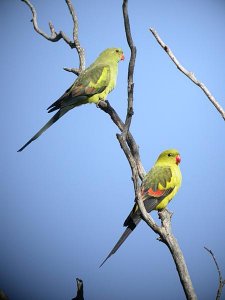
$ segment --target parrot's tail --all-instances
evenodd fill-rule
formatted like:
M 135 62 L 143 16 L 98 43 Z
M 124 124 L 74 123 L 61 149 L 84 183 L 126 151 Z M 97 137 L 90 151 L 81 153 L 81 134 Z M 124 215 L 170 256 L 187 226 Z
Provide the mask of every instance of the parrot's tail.
M 141 220 L 141 218 L 137 219 L 139 220 L 135 220 L 135 223 L 133 222 L 129 225 L 128 226 L 116 244 L 104 261 L 102 262 L 99 268 L 107 261 L 109 257 L 113 255 L 120 247 L 123 243 L 136 227 L 137 225 Z
M 52 125 L 57 121 L 66 113 L 72 108 L 70 107 L 66 107 L 61 109 L 44 125 L 28 142 L 25 145 L 20 148 L 17 152 L 20 152 L 25 148 L 32 142 L 35 140 L 44 132 Z

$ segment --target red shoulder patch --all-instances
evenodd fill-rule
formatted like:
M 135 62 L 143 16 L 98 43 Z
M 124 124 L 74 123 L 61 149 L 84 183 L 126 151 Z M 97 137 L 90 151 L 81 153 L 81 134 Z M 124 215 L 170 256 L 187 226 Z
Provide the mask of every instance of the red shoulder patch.
M 162 196 L 165 192 L 165 190 L 161 190 L 157 189 L 156 191 L 152 191 L 154 190 L 151 188 L 146 192 L 151 196 L 158 197 Z

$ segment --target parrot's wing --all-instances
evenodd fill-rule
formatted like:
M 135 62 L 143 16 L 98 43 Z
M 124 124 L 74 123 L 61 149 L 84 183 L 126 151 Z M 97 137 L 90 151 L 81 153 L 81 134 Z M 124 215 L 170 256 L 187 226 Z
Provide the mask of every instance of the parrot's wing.
M 164 190 L 168 188 L 168 187 L 172 187 L 170 184 L 172 177 L 172 172 L 170 167 L 164 166 L 159 166 L 155 165 L 146 175 L 144 178 L 142 185 L 142 195 L 150 189 L 152 190 L 152 196 L 154 191 L 155 192 L 155 196 L 160 196 L 161 192 L 160 190 Z
M 162 200 L 172 192 L 174 188 L 170 188 L 165 190 L 160 190 L 160 194 L 158 189 L 158 192 L 157 190 L 158 195 L 157 196 L 155 191 L 154 193 L 150 188 L 148 191 L 146 196 L 145 194 L 145 197 L 144 204 L 147 211 L 148 212 L 150 212 L 155 209 Z
M 170 167 L 160 166 L 155 165 L 145 177 L 142 184 L 141 191 L 145 207 L 148 213 L 155 209 L 160 202 L 173 191 L 174 187 L 174 186 L 171 182 L 172 176 L 172 172 Z
M 171 182 L 172 174 L 170 167 L 160 166 L 154 166 L 146 175 L 143 180 L 141 188 L 141 192 L 144 205 L 148 213 L 155 209 L 160 202 L 168 195 L 173 191 L 174 187 L 169 187 L 167 184 Z M 135 204 L 132 210 L 124 222 L 124 226 L 136 227 L 136 220 L 141 219 L 141 213 L 137 204 Z
M 143 181 L 141 190 L 144 203 L 147 212 L 154 210 L 161 201 L 173 191 L 174 187 L 169 187 L 167 184 L 171 182 L 172 174 L 170 167 L 154 166 L 150 171 L 145 177 Z M 100 266 L 101 267 L 111 255 L 113 255 L 119 248 L 136 227 L 141 220 L 141 213 L 137 204 L 135 203 L 134 207 L 126 219 L 123 225 L 127 227 L 121 236 L 118 241 L 113 248 L 106 258 Z
M 101 264 L 100 267 L 105 263 L 108 258 L 112 256 L 120 247 L 132 232 L 136 227 L 141 220 L 141 213 L 137 204 L 135 204 L 131 212 L 124 222 L 124 226 L 126 226 L 127 227 L 111 251 L 105 259 Z M 149 197 L 145 196 L 144 204 L 147 211 L 149 212 L 153 210 L 166 196 L 172 192 L 173 188 L 169 188 L 169 189 L 161 191 L 161 195 L 157 196 L 155 195 L 151 195 L 149 190 L 148 196 Z
M 145 208 L 148 213 L 149 213 L 156 208 L 159 203 L 168 195 L 173 191 L 173 188 L 168 188 L 170 189 L 162 190 L 154 192 L 150 189 L 142 195 L 144 203 Z M 141 213 L 137 204 L 135 202 L 135 204 L 132 210 L 126 219 L 124 223 L 124 226 L 129 226 L 129 227 L 134 229 L 136 227 L 137 223 L 137 221 L 141 219 Z
M 66 106 L 76 106 L 80 101 L 85 100 L 92 96 L 96 94 L 101 93 L 106 89 L 109 84 L 111 75 L 110 73 L 111 71 L 109 65 L 100 64 L 87 69 L 77 78 L 77 79 L 65 92 L 62 96 L 51 105 L 48 108 L 48 113 Z

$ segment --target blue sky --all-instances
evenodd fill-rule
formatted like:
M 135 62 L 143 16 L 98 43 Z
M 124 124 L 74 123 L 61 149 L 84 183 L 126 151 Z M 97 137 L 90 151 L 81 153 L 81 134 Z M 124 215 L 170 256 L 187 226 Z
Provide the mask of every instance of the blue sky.
M 156 240 L 157 236 L 142 222 L 115 255 L 99 270 L 99 265 L 114 245 L 123 230 L 122 224 L 133 205 L 133 189 L 129 166 L 115 136 L 118 131 L 108 116 L 93 105 L 86 105 L 70 112 L 21 153 L 15 152 L 50 118 L 45 109 L 61 95 L 75 79 L 73 74 L 63 71 L 63 67 L 78 67 L 78 56 L 63 42 L 51 43 L 35 33 L 30 22 L 31 14 L 27 6 L 20 1 L 10 1 L 2 0 L 0 6 L 1 42 L 1 89 L 2 93 L 1 126 L 1 145 L 0 248 L 0 286 L 9 296 L 11 300 L 28 300 L 71 299 L 75 292 L 75 277 L 83 278 L 86 300 L 99 299 L 185 299 L 173 262 L 167 248 Z M 224 108 L 225 48 L 225 5 L 223 0 L 147 1 L 129 1 L 129 15 L 134 42 L 137 48 L 137 56 L 134 79 L 134 114 L 131 130 L 140 148 L 141 159 L 146 170 L 150 169 L 160 152 L 171 147 L 179 149 L 182 158 L 181 169 L 183 176 L 182 187 L 168 208 L 173 212 L 172 227 L 186 260 L 193 284 L 199 299 L 214 299 L 217 287 L 217 274 L 212 259 L 203 247 L 212 249 L 225 276 L 224 194 L 225 152 L 225 122 L 200 89 L 179 72 L 149 32 L 149 27 L 155 28 L 183 65 L 208 87 Z M 107 98 L 124 120 L 126 112 L 127 96 L 127 69 L 130 55 L 124 32 L 121 1 L 83 1 L 73 1 L 79 20 L 79 35 L 81 44 L 85 49 L 87 67 L 105 47 L 123 47 L 126 60 L 120 63 L 117 87 Z M 64 1 L 38 1 L 32 1 L 37 8 L 39 25 L 43 30 L 48 31 L 48 20 L 52 21 L 57 31 L 62 30 L 71 37 L 72 29 L 71 18 Z M 157 222 L 157 214 L 153 211 L 152 215 Z

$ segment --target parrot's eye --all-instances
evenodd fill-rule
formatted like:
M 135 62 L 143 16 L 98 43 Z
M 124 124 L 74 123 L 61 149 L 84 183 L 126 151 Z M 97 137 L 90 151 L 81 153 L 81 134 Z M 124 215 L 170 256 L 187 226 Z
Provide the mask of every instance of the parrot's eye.
M 169 152 L 168 157 L 171 157 L 173 155 L 170 153 Z
M 119 51 L 120 50 L 116 49 L 116 52 L 119 53 Z

